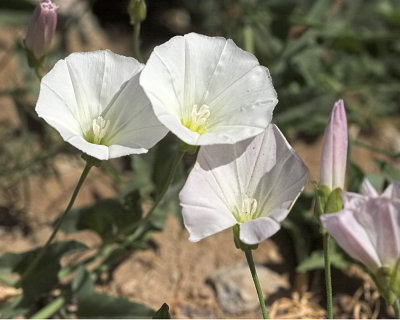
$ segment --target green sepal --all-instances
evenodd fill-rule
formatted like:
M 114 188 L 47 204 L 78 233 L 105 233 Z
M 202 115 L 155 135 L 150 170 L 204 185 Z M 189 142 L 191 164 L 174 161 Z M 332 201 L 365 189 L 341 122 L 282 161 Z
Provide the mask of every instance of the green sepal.
M 179 140 L 179 145 L 182 151 L 183 151 L 191 155 L 195 154 L 198 148 L 198 146 L 196 146 L 190 145 L 186 143 L 181 140 Z
M 147 11 L 147 9 L 146 4 L 144 0 L 130 0 L 128 8 L 128 12 L 130 17 L 130 21 L 131 25 L 134 25 L 141 22 L 146 19 Z
M 314 211 L 316 215 L 316 216 L 319 220 L 319 216 L 325 213 L 325 208 L 328 201 L 329 196 L 331 192 L 330 188 L 326 186 L 321 186 L 315 183 L 314 182 L 315 202 L 315 206 Z
M 87 164 L 91 166 L 100 167 L 102 163 L 102 160 L 100 160 L 85 153 L 84 152 L 81 156 L 87 163 Z
M 244 251 L 244 252 L 248 250 L 255 250 L 258 248 L 258 244 L 252 245 L 246 244 L 240 240 L 240 226 L 241 225 L 237 224 L 233 226 L 233 231 L 235 247 Z
M 337 212 L 341 210 L 342 210 L 343 202 L 342 204 L 342 199 L 341 194 L 342 196 L 342 190 L 339 188 L 335 188 L 329 195 L 329 196 L 325 205 L 324 213 L 330 213 Z
M 23 42 L 23 46 L 26 54 L 29 67 L 33 69 L 37 69 L 41 70 L 43 68 L 45 60 L 45 56 L 38 58 L 34 55 L 32 51 L 27 48 L 25 44 L 25 39 Z
M 400 296 L 400 271 L 397 263 L 396 266 L 391 268 L 389 267 L 382 267 L 377 270 L 375 274 L 371 274 L 371 276 L 375 282 L 380 293 L 385 300 L 386 300 L 387 304 L 392 305 Z

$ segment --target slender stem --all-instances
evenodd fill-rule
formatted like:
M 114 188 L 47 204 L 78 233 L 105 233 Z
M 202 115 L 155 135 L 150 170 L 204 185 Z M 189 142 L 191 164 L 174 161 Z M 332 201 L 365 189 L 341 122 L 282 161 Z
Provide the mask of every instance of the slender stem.
M 394 303 L 393 302 L 393 306 L 395 313 L 395 317 L 396 319 L 400 319 L 400 303 L 399 299 L 396 299 Z
M 257 274 L 252 254 L 251 249 L 247 249 L 249 250 L 244 250 L 245 252 L 246 257 L 255 286 L 258 295 L 260 306 L 262 313 L 264 319 L 268 319 L 268 316 L 264 300 L 262 291 Z
M 87 163 L 83 171 L 76 187 L 74 191 L 66 209 L 57 222 L 54 228 L 52 233 L 47 241 L 33 261 L 17 283 L 17 286 L 20 286 L 22 282 L 26 279 L 41 259 L 45 254 L 52 241 L 56 235 L 65 217 L 72 207 L 78 194 L 80 189 L 88 174 L 90 170 L 93 165 L 89 163 Z
M 332 290 L 331 277 L 330 256 L 330 236 L 326 231 L 323 235 L 323 243 L 324 255 L 325 273 L 326 293 L 328 318 L 333 320 L 332 303 Z
M 134 36 L 133 42 L 134 50 L 134 54 L 135 58 L 141 62 L 143 61 L 142 58 L 140 47 L 140 36 L 141 24 L 142 23 L 138 22 L 133 25 L 134 31 L 133 38 Z
M 166 181 L 154 204 L 146 216 L 140 223 L 139 227 L 128 237 L 126 239 L 128 243 L 132 241 L 136 238 L 136 236 L 140 234 L 146 226 L 146 225 L 150 220 L 155 210 L 163 199 L 168 189 L 172 182 L 175 175 L 176 170 L 183 157 L 185 153 L 185 151 L 183 151 L 179 150 L 175 157 L 174 161 L 173 162 Z

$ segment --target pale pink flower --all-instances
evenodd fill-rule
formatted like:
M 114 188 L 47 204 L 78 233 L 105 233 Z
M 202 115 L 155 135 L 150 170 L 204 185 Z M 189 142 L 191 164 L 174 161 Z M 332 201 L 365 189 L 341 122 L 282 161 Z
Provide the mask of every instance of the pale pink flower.
M 344 209 L 336 213 L 330 214 L 325 214 L 320 217 L 322 224 L 328 232 L 336 241 L 350 256 L 366 265 L 370 270 L 374 271 L 382 267 L 394 267 L 400 257 L 400 182 L 396 182 L 388 186 L 380 196 L 372 186 L 368 180 L 364 180 L 362 187 L 362 194 L 346 192 L 342 194 Z
M 31 52 L 36 59 L 41 59 L 48 51 L 56 29 L 57 21 L 57 6 L 50 0 L 42 0 L 37 6 L 34 11 L 28 28 L 25 43 L 26 48 Z
M 325 186 L 333 190 L 337 188 L 343 189 L 344 187 L 347 156 L 348 139 L 346 114 L 343 100 L 339 100 L 335 104 L 332 110 L 330 119 L 324 135 L 320 169 L 320 185 Z

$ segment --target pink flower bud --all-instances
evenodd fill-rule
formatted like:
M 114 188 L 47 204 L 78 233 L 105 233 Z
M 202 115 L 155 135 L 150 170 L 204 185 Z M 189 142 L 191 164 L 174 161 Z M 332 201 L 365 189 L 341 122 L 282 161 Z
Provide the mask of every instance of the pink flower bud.
M 348 139 L 347 128 L 347 120 L 343 100 L 339 100 L 334 105 L 328 125 L 325 131 L 323 142 L 322 151 L 320 171 L 320 185 L 326 186 L 332 190 L 339 188 L 344 189 L 347 154 Z
M 30 51 L 37 60 L 40 60 L 47 52 L 50 46 L 53 37 L 55 32 L 57 21 L 57 6 L 49 0 L 42 0 L 35 9 L 32 16 L 27 32 L 25 43 L 26 48 Z

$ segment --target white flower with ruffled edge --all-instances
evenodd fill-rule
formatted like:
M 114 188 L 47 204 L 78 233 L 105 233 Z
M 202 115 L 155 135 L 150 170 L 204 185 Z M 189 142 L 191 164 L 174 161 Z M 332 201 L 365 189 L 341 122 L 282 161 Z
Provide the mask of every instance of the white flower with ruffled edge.
M 86 154 L 101 160 L 133 154 L 145 153 L 167 134 L 167 130 L 156 118 L 149 101 L 139 84 L 139 77 L 144 65 L 134 59 L 116 54 L 108 50 L 102 50 L 93 52 L 73 53 L 63 60 L 58 61 L 52 70 L 41 81 L 40 92 L 36 108 L 38 115 L 44 119 L 61 134 L 64 140 L 68 142 Z
M 200 149 L 197 161 L 186 182 L 180 194 L 180 200 L 183 211 L 184 224 L 190 235 L 189 240 L 196 241 L 238 224 L 240 228 L 240 240 L 244 243 L 250 245 L 257 244 L 276 233 L 280 228 L 280 223 L 288 214 L 292 206 L 308 180 L 308 170 L 275 125 L 269 125 L 266 130 L 254 138 L 243 141 L 233 145 L 202 146 Z
M 209 37 L 202 35 L 192 33 L 182 36 L 177 36 L 162 45 L 155 47 L 140 77 L 140 83 L 151 101 L 155 113 L 159 120 L 181 140 L 190 145 L 232 144 L 254 136 L 261 133 L 271 121 L 273 109 L 277 103 L 277 98 L 268 69 L 260 65 L 255 56 L 237 47 L 232 40 L 219 37 Z

